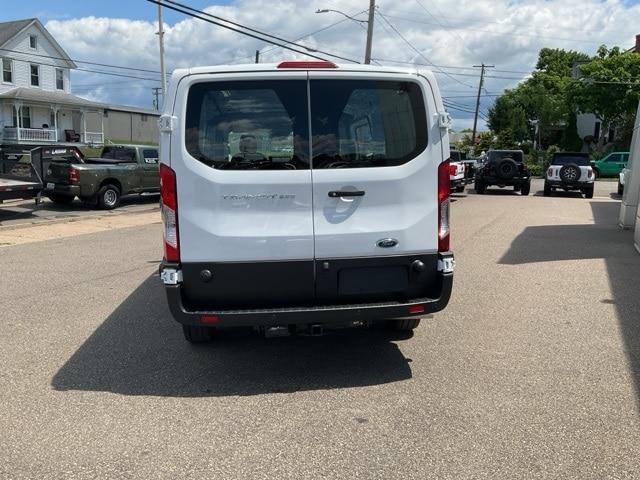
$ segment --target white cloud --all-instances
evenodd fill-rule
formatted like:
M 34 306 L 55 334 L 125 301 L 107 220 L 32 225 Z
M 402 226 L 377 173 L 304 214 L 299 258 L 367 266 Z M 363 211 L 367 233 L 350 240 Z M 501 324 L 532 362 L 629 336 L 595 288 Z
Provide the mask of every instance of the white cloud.
M 627 5 L 623 0 L 525 0 L 517 2 L 510 0 L 464 0 L 454 3 L 444 0 L 380 0 L 379 11 L 421 52 L 421 56 L 407 46 L 380 17 L 376 17 L 373 51 L 374 58 L 468 67 L 464 69 L 446 69 L 448 76 L 435 69 L 444 95 L 473 110 L 478 71 L 470 66 L 483 62 L 496 65 L 496 69 L 488 74 L 484 88 L 492 94 L 513 85 L 534 67 L 538 51 L 543 47 L 562 47 L 593 53 L 600 44 L 617 45 L 628 48 L 634 44 L 634 35 L 640 32 L 636 19 L 640 17 L 640 5 Z M 51 20 L 45 25 L 73 58 L 159 71 L 156 25 L 151 22 L 127 19 L 86 17 L 67 20 Z M 196 19 L 186 18 L 178 23 L 166 27 L 165 43 L 167 70 L 179 67 L 252 62 L 256 48 L 261 50 L 263 62 L 302 57 Z M 295 39 L 344 18 L 335 13 L 315 14 L 316 9 L 333 8 L 352 14 L 366 9 L 366 2 L 359 0 L 299 0 L 237 0 L 229 5 L 208 7 L 206 11 L 288 39 Z M 77 93 L 105 101 L 151 106 L 151 89 L 154 83 L 75 71 L 73 81 Z M 355 22 L 347 21 L 300 41 L 307 45 L 358 60 L 363 59 L 365 32 Z M 457 126 L 468 126 L 471 114 L 452 110 Z M 143 77 L 158 77 L 149 73 L 128 71 L 128 75 Z M 483 99 L 482 108 L 486 112 L 494 97 Z M 94 70 L 105 70 L 100 67 L 82 66 Z

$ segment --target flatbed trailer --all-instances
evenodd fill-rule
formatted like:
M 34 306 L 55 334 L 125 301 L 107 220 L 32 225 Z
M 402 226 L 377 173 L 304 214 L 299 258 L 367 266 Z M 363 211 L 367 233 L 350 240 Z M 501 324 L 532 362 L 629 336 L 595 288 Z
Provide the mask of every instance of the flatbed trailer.
M 3 152 L 0 158 L 0 204 L 7 200 L 18 199 L 26 199 L 35 198 L 38 203 L 43 189 L 42 177 L 32 163 L 30 152 Z

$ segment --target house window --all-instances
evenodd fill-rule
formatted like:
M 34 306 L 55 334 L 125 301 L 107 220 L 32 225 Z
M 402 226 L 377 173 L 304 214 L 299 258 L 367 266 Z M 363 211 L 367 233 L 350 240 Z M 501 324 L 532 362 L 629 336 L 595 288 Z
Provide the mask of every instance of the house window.
M 30 67 L 31 85 L 34 86 L 39 86 L 39 67 L 40 66 L 31 64 Z
M 11 59 L 3 58 L 2 59 L 2 78 L 3 82 L 11 83 L 13 82 L 12 77 L 12 63 Z
M 29 38 L 29 42 L 30 48 L 35 49 L 37 49 L 37 36 L 35 35 L 30 35 Z
M 62 69 L 56 69 L 56 88 L 59 90 L 64 90 L 64 74 Z
M 52 109 L 50 112 L 50 125 L 49 123 L 50 128 L 54 128 L 54 127 L 56 124 L 56 114 Z
M 21 128 L 31 128 L 31 124 L 30 107 L 21 107 L 21 117 L 22 123 Z M 18 125 L 15 108 L 12 108 L 12 122 L 14 127 L 17 127 Z

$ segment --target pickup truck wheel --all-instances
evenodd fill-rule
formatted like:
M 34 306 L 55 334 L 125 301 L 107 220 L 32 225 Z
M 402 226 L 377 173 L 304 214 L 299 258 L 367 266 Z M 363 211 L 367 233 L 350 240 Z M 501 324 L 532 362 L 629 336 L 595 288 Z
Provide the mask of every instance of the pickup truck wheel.
M 463 193 L 465 189 L 465 187 L 463 186 L 459 186 L 455 188 L 455 192 L 458 193 Z
M 182 326 L 184 337 L 189 343 L 196 344 L 205 343 L 211 341 L 215 330 L 211 327 L 194 326 L 188 325 L 184 325 Z
M 391 320 L 387 321 L 386 325 L 387 329 L 395 331 L 409 331 L 413 330 L 418 327 L 421 319 L 419 318 L 410 318 L 412 319 L 395 320 Z
M 594 192 L 594 187 L 592 186 L 584 190 L 585 198 L 589 199 L 593 198 Z
M 528 183 L 522 185 L 521 188 L 521 195 L 525 196 L 529 195 L 530 191 L 530 182 L 526 182 Z
M 75 197 L 73 196 L 66 195 L 62 194 L 47 194 L 48 198 L 55 204 L 68 205 L 72 203 Z
M 101 209 L 110 210 L 115 208 L 119 205 L 120 201 L 120 192 L 118 188 L 113 185 L 109 184 L 104 186 L 98 191 L 97 195 L 98 205 Z

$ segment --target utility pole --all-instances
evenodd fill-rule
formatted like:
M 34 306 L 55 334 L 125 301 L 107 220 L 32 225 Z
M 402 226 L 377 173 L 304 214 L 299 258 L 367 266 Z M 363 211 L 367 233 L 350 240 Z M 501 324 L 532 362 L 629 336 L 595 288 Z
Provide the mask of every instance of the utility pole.
M 152 89 L 154 98 L 153 103 L 154 108 L 158 111 L 160 107 L 159 98 L 162 87 L 153 87 Z
M 255 53 L 255 63 L 258 64 L 259 62 L 260 51 L 258 50 L 256 50 Z
M 474 68 L 481 68 L 481 72 L 478 90 L 477 97 L 475 112 L 473 128 L 472 135 L 472 148 L 476 149 L 475 148 L 475 144 L 477 125 L 477 121 L 479 113 L 480 101 L 481 91 L 483 86 L 485 70 L 487 68 L 494 68 L 494 65 L 486 65 L 483 63 L 480 65 L 474 65 Z
M 159 40 L 160 60 L 161 80 L 162 97 L 165 98 L 166 90 L 166 75 L 164 59 L 164 44 L 163 35 L 164 37 L 162 14 L 162 6 L 158 3 L 158 20 L 159 28 L 158 32 Z M 158 110 L 159 108 L 159 102 L 158 104 Z
M 371 64 L 371 58 L 372 42 L 374 22 L 375 4 L 375 0 L 370 0 L 369 7 L 366 44 L 365 57 L 364 64 Z

